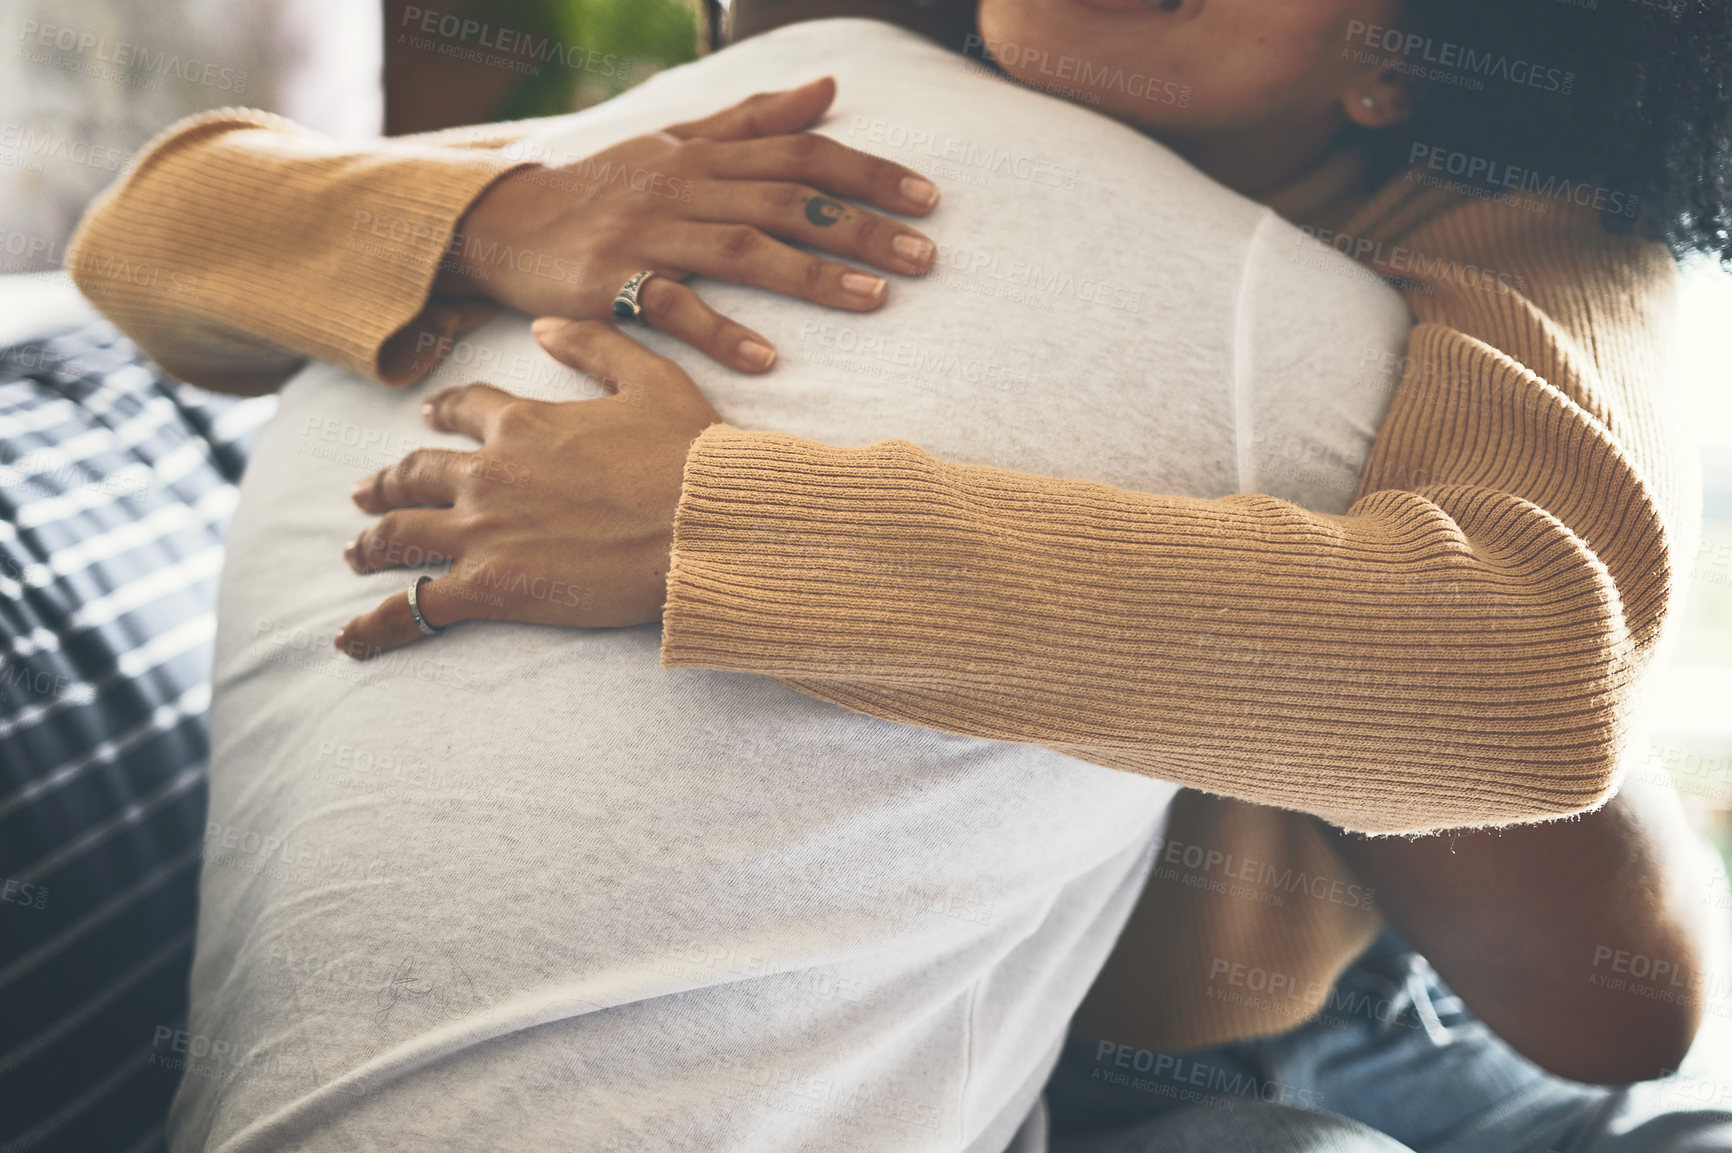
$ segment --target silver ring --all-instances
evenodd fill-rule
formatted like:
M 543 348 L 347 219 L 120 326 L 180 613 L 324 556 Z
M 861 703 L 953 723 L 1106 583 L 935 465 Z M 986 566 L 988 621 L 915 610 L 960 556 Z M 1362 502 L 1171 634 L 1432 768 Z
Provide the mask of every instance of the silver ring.
M 408 606 L 415 622 L 421 634 L 428 637 L 439 635 L 445 629 L 432 626 L 425 618 L 418 603 L 418 593 L 422 584 L 434 579 L 427 575 L 420 575 L 408 590 Z
M 620 319 L 638 319 L 642 312 L 642 306 L 639 299 L 642 287 L 647 280 L 657 274 L 652 270 L 645 270 L 637 273 L 627 280 L 612 302 L 612 311 L 614 316 Z

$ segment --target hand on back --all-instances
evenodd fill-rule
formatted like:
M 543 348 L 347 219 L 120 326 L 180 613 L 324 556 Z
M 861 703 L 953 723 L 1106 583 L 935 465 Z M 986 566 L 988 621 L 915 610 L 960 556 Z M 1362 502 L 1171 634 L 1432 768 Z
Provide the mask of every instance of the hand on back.
M 788 92 L 757 95 L 716 115 L 637 138 L 570 165 L 526 169 L 503 178 L 466 215 L 457 249 L 465 269 L 441 288 L 485 296 L 542 318 L 534 326 L 538 341 L 556 359 L 603 382 L 612 397 L 559 404 L 523 399 L 482 382 L 436 395 L 425 408 L 430 425 L 480 441 L 473 453 L 425 448 L 362 480 L 352 494 L 358 507 L 380 518 L 344 550 L 356 573 L 393 568 L 450 568 L 417 589 L 417 607 L 433 630 L 470 620 L 508 620 L 577 627 L 619 627 L 655 621 L 661 614 L 685 459 L 693 441 L 720 417 L 681 368 L 609 325 L 615 295 L 626 280 L 645 268 L 657 271 L 642 291 L 643 320 L 734 368 L 761 372 L 774 362 L 767 340 L 708 308 L 682 280 L 695 273 L 755 285 L 840 308 L 866 312 L 881 305 L 889 290 L 885 280 L 793 248 L 794 240 L 891 271 L 919 274 L 929 268 L 936 249 L 926 237 L 888 218 L 839 202 L 841 196 L 901 212 L 930 211 L 939 190 L 914 172 L 804 131 L 835 99 L 835 83 L 826 79 Z M 338 633 L 336 646 L 360 660 L 425 636 L 406 593 L 397 593 Z M 487 254 L 510 250 L 511 261 L 489 260 Z
M 418 610 L 434 630 L 469 620 L 505 620 L 575 627 L 617 627 L 653 622 L 661 616 L 684 467 L 691 443 L 720 417 L 680 367 L 600 321 L 567 322 L 551 340 L 561 359 L 605 384 L 611 397 L 553 403 L 521 398 L 482 382 L 441 392 L 424 404 L 424 419 L 438 431 L 463 433 L 480 443 L 473 452 L 424 447 L 360 481 L 351 494 L 358 508 L 379 518 L 345 548 L 345 559 L 357 574 L 399 567 L 450 569 L 418 589 Z M 404 591 L 349 622 L 335 637 L 335 646 L 358 660 L 409 644 L 424 636 Z
M 938 200 L 938 188 L 912 170 L 805 131 L 823 115 L 835 97 L 835 81 L 826 78 L 787 92 L 759 94 L 712 116 L 632 139 L 579 161 L 520 169 L 500 179 L 465 215 L 437 291 L 484 296 L 534 316 L 609 319 L 615 295 L 634 273 L 654 270 L 641 292 L 642 320 L 738 371 L 765 371 L 775 360 L 767 339 L 710 309 L 684 281 L 695 275 L 753 285 L 839 309 L 869 311 L 884 303 L 889 285 L 883 277 L 794 248 L 796 242 L 889 272 L 917 275 L 930 269 L 936 250 L 930 239 L 894 219 L 843 202 L 844 197 L 900 213 L 928 213 Z

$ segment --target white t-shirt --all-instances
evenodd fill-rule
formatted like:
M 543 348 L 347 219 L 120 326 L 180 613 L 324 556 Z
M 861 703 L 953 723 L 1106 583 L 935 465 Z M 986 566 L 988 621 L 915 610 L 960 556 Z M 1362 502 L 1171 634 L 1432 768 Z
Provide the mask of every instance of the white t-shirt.
M 659 668 L 657 626 L 600 632 L 476 624 L 359 666 L 330 649 L 335 628 L 412 579 L 403 570 L 356 579 L 341 563 L 341 545 L 368 522 L 347 499 L 353 481 L 419 443 L 471 445 L 426 431 L 418 407 L 431 391 L 477 378 L 544 399 L 600 394 L 536 350 L 524 317 L 506 315 L 469 337 L 427 383 L 393 392 L 326 365 L 291 381 L 247 471 L 223 581 L 215 674 L 211 808 L 191 1006 L 192 1060 L 172 1116 L 176 1150 L 388 1149 L 1000 1152 L 1031 1112 L 1067 1022 L 1130 912 L 1174 787 L 1053 753 L 869 719 L 751 675 Z M 1255 204 L 1220 188 L 1142 135 L 1088 110 L 1008 85 L 912 34 L 864 20 L 797 24 L 660 76 L 612 103 L 557 123 L 525 154 L 583 156 L 619 140 L 828 72 L 841 86 L 824 133 L 931 173 L 946 200 L 922 226 L 942 244 L 936 273 L 898 282 L 881 313 L 850 315 L 732 285 L 703 284 L 710 302 L 776 341 L 782 360 L 768 377 L 739 376 L 640 328 L 632 331 L 683 362 L 728 422 L 853 445 L 904 436 L 944 458 L 1208 497 L 1253 488 L 1341 512 L 1383 411 L 1410 319 L 1395 293 Z

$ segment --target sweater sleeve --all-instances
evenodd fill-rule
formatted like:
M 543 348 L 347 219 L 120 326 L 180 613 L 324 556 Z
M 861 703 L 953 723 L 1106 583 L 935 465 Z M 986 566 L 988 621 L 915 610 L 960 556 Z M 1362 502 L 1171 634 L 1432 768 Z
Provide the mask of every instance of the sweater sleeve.
M 306 357 L 324 359 L 391 384 L 406 383 L 431 368 L 444 340 L 484 318 L 488 310 L 477 303 L 431 299 L 432 286 L 460 217 L 490 184 L 522 163 L 496 150 L 536 127 L 528 121 L 356 144 L 329 139 L 271 114 L 226 108 L 180 121 L 147 146 L 127 173 L 87 210 L 68 252 L 68 268 L 80 290 L 165 369 L 191 382 L 233 392 L 264 392 L 279 386 Z
M 1193 500 L 944 462 L 901 440 L 845 450 L 785 435 L 714 426 L 688 457 L 664 618 L 663 664 L 765 673 L 811 695 L 875 716 L 984 738 L 1037 744 L 1092 762 L 1238 798 L 1312 813 L 1350 830 L 1390 834 L 1542 819 L 1595 807 L 1613 792 L 1636 689 L 1678 581 L 1671 528 L 1687 515 L 1659 402 L 1657 328 L 1676 275 L 1663 251 L 1606 237 L 1595 222 L 1551 223 L 1544 242 L 1485 219 L 1484 205 L 1446 214 L 1405 237 L 1405 254 L 1452 253 L 1407 271 L 1407 294 L 1418 315 L 1402 380 L 1350 512 L 1322 516 L 1265 495 Z

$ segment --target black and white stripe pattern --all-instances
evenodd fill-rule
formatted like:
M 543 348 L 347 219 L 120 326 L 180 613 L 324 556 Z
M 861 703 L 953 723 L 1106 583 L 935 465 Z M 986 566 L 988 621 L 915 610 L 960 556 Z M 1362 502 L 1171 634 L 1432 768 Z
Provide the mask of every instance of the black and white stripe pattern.
M 275 403 L 213 396 L 167 379 L 110 325 L 98 322 L 0 353 L 0 786 L 0 1152 L 160 1150 L 164 1116 L 187 1055 L 183 1029 L 204 818 L 211 649 L 222 540 L 251 433 L 269 416 Z

